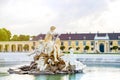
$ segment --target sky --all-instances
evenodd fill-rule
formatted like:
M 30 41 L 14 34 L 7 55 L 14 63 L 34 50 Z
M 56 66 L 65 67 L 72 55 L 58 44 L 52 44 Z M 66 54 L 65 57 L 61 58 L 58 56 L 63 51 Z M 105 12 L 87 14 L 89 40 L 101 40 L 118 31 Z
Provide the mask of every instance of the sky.
M 120 0 L 0 0 L 0 28 L 4 28 L 3 27 L 11 31 L 13 35 L 16 34 L 39 35 L 37 34 L 45 33 L 48 31 L 49 31 L 50 26 L 55 26 L 56 28 L 56 32 L 59 33 L 70 33 L 68 32 L 75 33 L 90 33 L 88 32 L 94 33 L 98 32 L 101 33 L 120 32 Z

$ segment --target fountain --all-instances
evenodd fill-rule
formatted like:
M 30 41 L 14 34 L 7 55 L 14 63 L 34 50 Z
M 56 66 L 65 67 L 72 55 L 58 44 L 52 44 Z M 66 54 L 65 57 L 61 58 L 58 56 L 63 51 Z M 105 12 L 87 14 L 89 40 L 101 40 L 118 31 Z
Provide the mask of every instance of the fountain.
M 83 72 L 83 70 L 85 67 L 86 66 L 81 63 L 81 62 L 76 60 L 73 56 L 73 51 L 74 53 L 73 49 L 70 49 L 70 55 L 68 55 L 67 59 L 60 58 L 63 56 L 64 56 L 64 55 L 60 49 L 61 42 L 60 41 L 59 35 L 56 37 L 55 38 L 54 31 L 56 28 L 57 27 L 52 26 L 51 25 L 50 30 L 46 35 L 44 40 L 42 41 L 41 39 L 39 46 L 35 49 L 33 53 L 29 54 L 29 56 L 33 54 L 35 54 L 34 59 L 35 60 L 31 62 L 31 64 L 26 66 L 26 65 L 19 67 L 15 69 L 11 69 L 11 67 L 8 71 L 11 75 L 12 73 L 19 74 L 35 74 L 33 75 L 38 74 L 61 74 L 74 73 Z

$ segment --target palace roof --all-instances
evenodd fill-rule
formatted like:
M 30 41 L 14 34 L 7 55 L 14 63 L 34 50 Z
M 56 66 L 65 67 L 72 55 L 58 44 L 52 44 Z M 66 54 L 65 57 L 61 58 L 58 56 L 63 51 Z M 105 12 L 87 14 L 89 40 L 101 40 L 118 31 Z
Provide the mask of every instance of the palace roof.
M 116 40 L 120 39 L 120 33 L 65 33 L 67 34 L 62 34 L 58 37 L 62 40 L 95 40 L 96 35 L 97 37 L 98 38 L 102 39 L 104 37 L 109 37 L 109 40 Z M 33 40 L 34 41 L 41 40 L 39 39 L 44 39 L 45 35 L 46 34 L 40 34 L 36 36 Z

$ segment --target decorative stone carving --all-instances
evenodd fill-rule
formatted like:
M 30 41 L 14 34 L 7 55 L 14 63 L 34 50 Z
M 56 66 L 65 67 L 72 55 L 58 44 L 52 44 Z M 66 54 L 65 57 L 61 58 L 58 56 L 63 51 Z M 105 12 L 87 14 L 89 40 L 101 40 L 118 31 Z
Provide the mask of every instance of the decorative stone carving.
M 73 61 L 68 59 L 66 62 L 63 58 L 60 57 L 64 55 L 60 49 L 61 44 L 59 36 L 55 37 L 54 34 L 54 30 L 57 28 L 53 26 L 52 27 L 51 25 L 50 30 L 46 35 L 44 41 L 40 41 L 40 45 L 36 48 L 34 52 L 29 55 L 36 54 L 34 57 L 34 61 L 32 62 L 31 63 L 29 66 L 24 66 L 20 67 L 18 71 L 15 70 L 17 69 L 9 69 L 8 71 L 11 73 L 21 73 L 22 71 L 22 75 L 25 71 L 25 73 L 30 74 L 48 74 L 63 73 L 73 73 L 77 71 L 75 70 L 79 71 L 77 72 L 82 71 L 85 66 L 80 64 L 83 64 L 79 62 L 74 59 L 73 62 L 71 62 Z M 70 53 L 73 55 L 74 50 L 73 52 L 72 48 Z M 74 58 L 67 57 L 71 59 L 72 59 Z M 82 68 L 77 68 L 77 67 L 81 67 Z M 73 57 L 72 55 L 71 57 Z

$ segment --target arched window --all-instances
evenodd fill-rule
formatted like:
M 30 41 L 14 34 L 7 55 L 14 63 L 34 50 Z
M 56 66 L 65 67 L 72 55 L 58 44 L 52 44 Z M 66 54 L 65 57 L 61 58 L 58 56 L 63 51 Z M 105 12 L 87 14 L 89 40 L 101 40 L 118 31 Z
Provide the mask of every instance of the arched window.
M 99 46 L 99 48 L 100 52 L 104 52 L 104 44 L 101 43 Z
M 94 44 L 94 41 L 91 41 L 91 46 L 95 45 Z
M 76 41 L 76 46 L 80 45 L 79 44 L 79 41 Z
M 71 41 L 68 41 L 68 45 L 71 46 Z
M 18 44 L 18 52 L 22 52 L 23 51 L 23 47 L 22 44 Z
M 16 45 L 12 44 L 14 45 L 11 45 L 11 51 L 14 52 L 16 51 Z
M 26 43 L 23 47 L 24 51 L 29 51 L 29 45 L 27 44 Z
M 83 41 L 83 45 L 86 46 L 86 41 Z
M 118 41 L 118 45 L 120 46 L 120 41 Z
M 6 44 L 4 50 L 6 52 L 10 51 L 9 50 L 9 44 Z

